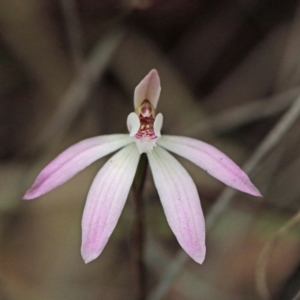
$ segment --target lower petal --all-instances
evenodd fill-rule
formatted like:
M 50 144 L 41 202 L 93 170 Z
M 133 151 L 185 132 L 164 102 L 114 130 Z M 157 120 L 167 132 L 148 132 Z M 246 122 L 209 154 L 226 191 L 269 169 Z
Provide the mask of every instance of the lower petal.
M 239 190 L 255 196 L 262 196 L 258 190 L 252 183 L 246 173 L 242 170 L 226 155 L 214 147 L 204 142 L 192 138 L 176 136 L 162 136 L 157 143 L 168 150 L 177 154 L 189 160 L 206 171 L 211 175 L 227 185 Z
M 205 223 L 203 213 L 201 208 L 200 201 L 195 184 L 187 172 L 175 158 L 162 148 L 158 146 L 151 152 L 147 154 L 155 183 L 159 195 L 169 224 L 179 243 L 186 252 L 198 263 L 202 263 L 204 259 L 206 250 L 205 243 Z
M 82 243 L 81 252 L 85 263 L 92 261 L 100 255 L 116 225 L 126 200 L 135 175 L 140 155 L 135 144 L 131 144 L 122 149 L 106 162 L 95 178 L 89 192 L 84 210 L 82 221 Z

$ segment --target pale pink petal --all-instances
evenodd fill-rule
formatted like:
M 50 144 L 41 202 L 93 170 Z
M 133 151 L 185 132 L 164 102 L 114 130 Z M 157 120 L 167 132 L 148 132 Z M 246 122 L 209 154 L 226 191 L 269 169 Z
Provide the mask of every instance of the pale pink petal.
M 238 167 L 232 160 L 223 153 L 211 145 L 195 139 L 185 137 L 173 136 L 164 136 L 156 142 L 166 149 L 179 155 L 189 160 L 197 165 L 222 182 L 229 186 L 255 196 L 262 196 L 258 190 L 252 183 L 245 172 Z
M 88 166 L 96 160 L 133 142 L 132 138 L 127 135 L 129 134 L 117 134 L 115 135 L 109 135 L 90 138 L 82 141 L 72 146 L 63 152 L 44 168 L 37 177 L 33 185 L 26 193 L 23 198 L 25 200 L 36 198 L 63 184 L 83 169 Z
M 155 135 L 159 138 L 161 137 L 161 130 L 163 123 L 163 116 L 160 112 L 156 117 L 154 123 L 153 128 L 154 126 L 154 131 Z
M 135 136 L 139 130 L 140 126 L 140 120 L 136 113 L 133 112 L 129 114 L 127 118 L 127 126 L 129 133 L 131 137 Z
M 160 79 L 158 73 L 155 69 L 152 69 L 146 76 L 139 84 L 135 89 L 134 94 L 134 108 L 136 109 L 142 102 L 142 101 L 146 99 L 150 101 L 152 105 L 156 108 L 159 99 L 161 88 L 160 83 Z
M 184 250 L 198 263 L 202 263 L 204 259 L 206 250 L 205 243 L 205 224 L 199 198 L 195 184 L 188 173 L 174 157 L 161 147 L 157 146 L 151 153 L 147 153 L 155 184 L 164 209 L 167 220 L 179 243 Z
M 126 200 L 133 181 L 140 155 L 135 144 L 127 146 L 109 159 L 99 172 L 94 180 L 89 192 L 84 210 L 82 222 L 82 241 L 81 252 L 85 263 L 92 261 L 100 255 L 116 225 Z

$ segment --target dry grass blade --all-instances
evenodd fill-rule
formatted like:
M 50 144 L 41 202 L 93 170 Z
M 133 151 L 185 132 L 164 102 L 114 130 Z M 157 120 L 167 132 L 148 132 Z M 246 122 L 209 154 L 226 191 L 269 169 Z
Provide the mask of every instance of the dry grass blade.
M 296 121 L 300 114 L 300 97 L 298 97 L 288 111 L 283 116 L 267 136 L 258 147 L 257 149 L 244 166 L 245 172 L 249 174 L 253 171 L 263 157 L 268 154 L 287 132 Z M 180 250 L 175 258 L 166 271 L 166 272 L 161 281 L 156 288 L 149 299 L 153 300 L 162 298 L 167 291 L 187 260 L 188 260 L 188 256 Z M 206 219 L 206 223 L 207 231 L 212 230 L 212 229 L 221 215 L 230 204 L 236 191 L 230 188 L 226 188 L 222 194 L 221 194 L 216 203 L 212 208 Z
M 279 94 L 274 95 L 271 97 L 250 101 L 249 103 L 232 108 L 226 110 L 211 117 L 203 123 L 197 124 L 193 126 L 186 130 L 186 135 L 199 135 L 200 132 L 202 137 L 204 133 L 205 134 L 219 134 L 247 124 L 263 118 L 269 117 L 281 112 L 289 106 L 295 99 L 300 93 L 300 88 L 294 88 Z
M 67 90 L 59 106 L 48 123 L 38 136 L 37 140 L 33 143 L 32 148 L 42 147 L 50 140 L 58 140 L 68 128 L 70 124 L 85 103 L 94 85 L 102 74 L 110 60 L 111 56 L 117 48 L 125 33 L 122 29 L 117 29 L 110 32 L 96 45 L 90 57 L 83 67 L 81 71 L 73 81 Z
M 300 290 L 296 295 L 292 300 L 300 300 Z
M 231 107 L 234 105 L 239 105 L 243 102 L 245 103 L 258 98 L 263 97 L 273 90 L 273 86 L 277 70 L 277 65 L 280 61 L 282 54 L 282 46 L 286 37 L 287 26 L 284 24 L 270 31 L 262 41 L 254 47 L 244 60 L 224 78 L 221 82 L 205 100 L 206 103 L 212 103 L 219 108 Z
M 279 241 L 291 230 L 300 222 L 300 210 L 296 215 L 279 230 L 265 246 L 261 253 L 257 263 L 256 274 L 256 285 L 258 293 L 261 299 L 266 300 L 272 299 L 268 288 L 266 271 L 269 261 L 276 246 Z M 298 295 L 293 299 L 299 299 L 300 292 Z

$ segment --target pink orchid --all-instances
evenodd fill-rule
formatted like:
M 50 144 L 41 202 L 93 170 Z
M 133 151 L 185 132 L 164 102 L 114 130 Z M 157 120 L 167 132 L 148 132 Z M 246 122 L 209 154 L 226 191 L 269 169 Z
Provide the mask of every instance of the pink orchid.
M 181 247 L 198 263 L 202 263 L 205 256 L 205 222 L 196 187 L 191 177 L 181 165 L 167 150 L 175 153 L 191 161 L 219 180 L 232 187 L 255 196 L 260 196 L 260 192 L 251 182 L 248 177 L 231 159 L 211 145 L 188 137 L 161 135 L 163 116 L 155 113 L 161 89 L 159 76 L 157 70 L 151 70 L 136 88 L 134 94 L 134 102 L 135 112 L 130 113 L 127 119 L 129 134 L 118 134 L 95 137 L 84 140 L 68 148 L 41 171 L 33 185 L 25 194 L 24 199 L 31 199 L 39 197 L 64 183 L 93 162 L 119 149 L 123 148 L 108 160 L 98 173 L 93 182 L 88 194 L 82 220 L 82 241 L 81 252 L 83 259 L 87 263 L 95 259 L 100 255 L 117 223 L 126 200 L 135 175 L 141 153 L 146 153 L 153 175 L 154 180 L 167 220 Z

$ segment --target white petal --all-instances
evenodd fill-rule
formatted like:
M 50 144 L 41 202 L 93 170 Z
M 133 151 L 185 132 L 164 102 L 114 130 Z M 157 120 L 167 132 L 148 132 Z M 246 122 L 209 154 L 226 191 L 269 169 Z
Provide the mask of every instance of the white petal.
M 208 173 L 229 186 L 255 196 L 262 196 L 258 190 L 252 183 L 245 172 L 238 167 L 232 160 L 223 153 L 211 145 L 195 139 L 184 137 L 163 135 L 156 143 L 161 146 L 172 152 L 173 152 L 191 161 L 208 172 Z
M 155 183 L 159 195 L 169 224 L 179 243 L 186 252 L 198 263 L 202 263 L 204 259 L 206 250 L 205 243 L 205 224 L 199 198 L 195 184 L 187 172 L 176 159 L 165 150 L 158 146 L 152 152 L 147 154 Z
M 63 184 L 79 172 L 96 160 L 101 158 L 110 153 L 117 150 L 122 147 L 134 141 L 126 134 L 116 134 L 114 135 L 108 135 L 95 137 L 84 140 L 70 147 L 59 155 L 42 170 L 36 179 L 32 187 L 28 190 L 24 196 L 24 199 L 31 199 L 36 198 Z
M 141 139 L 137 138 L 134 139 L 137 147 L 140 154 L 145 153 L 151 152 L 156 145 L 156 140 L 158 139 L 153 139 L 145 137 Z
M 163 115 L 160 113 L 156 116 L 153 127 L 155 135 L 159 138 L 161 137 L 161 130 L 163 123 Z
M 160 83 L 160 79 L 158 73 L 155 69 L 152 69 L 146 76 L 138 85 L 135 89 L 134 94 L 134 108 L 136 109 L 142 102 L 142 101 L 146 99 L 150 101 L 152 105 L 156 108 L 159 99 L 161 88 Z
M 121 150 L 110 159 L 106 163 L 98 173 L 94 180 L 89 192 L 84 210 L 82 221 L 82 242 L 81 251 L 83 259 L 87 263 L 93 260 L 99 256 L 106 244 L 110 236 L 116 225 L 126 200 L 135 175 L 140 155 L 135 144 L 131 144 Z
M 139 118 L 136 113 L 133 112 L 129 114 L 127 118 L 127 127 L 131 137 L 132 137 L 138 133 L 140 126 L 140 122 Z

